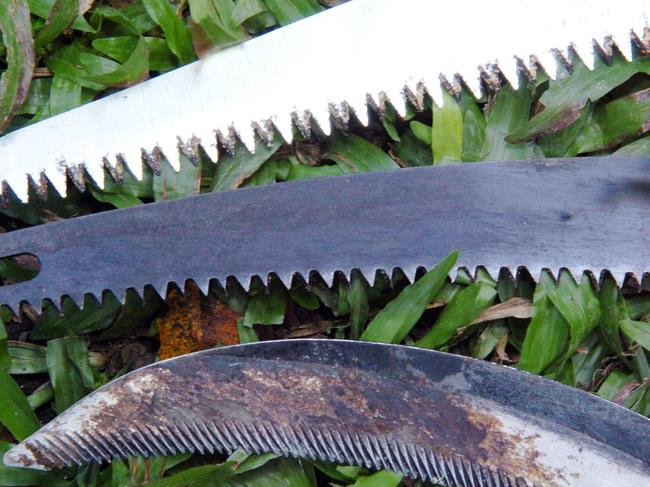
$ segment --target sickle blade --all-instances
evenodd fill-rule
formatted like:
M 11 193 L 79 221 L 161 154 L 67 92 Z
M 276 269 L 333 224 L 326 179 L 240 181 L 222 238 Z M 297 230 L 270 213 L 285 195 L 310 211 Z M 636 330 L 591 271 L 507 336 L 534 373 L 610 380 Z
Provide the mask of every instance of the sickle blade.
M 239 448 L 258 453 L 265 452 L 397 470 L 411 477 L 468 487 L 477 479 L 499 479 L 495 485 L 596 486 L 647 485 L 650 480 L 650 420 L 593 395 L 514 369 L 447 353 L 393 345 L 327 340 L 293 340 L 251 344 L 209 350 L 160 362 L 127 374 L 87 396 L 5 455 L 6 465 L 48 469 L 130 455 L 163 455 L 181 452 L 230 451 Z M 480 480 L 478 485 L 494 485 Z

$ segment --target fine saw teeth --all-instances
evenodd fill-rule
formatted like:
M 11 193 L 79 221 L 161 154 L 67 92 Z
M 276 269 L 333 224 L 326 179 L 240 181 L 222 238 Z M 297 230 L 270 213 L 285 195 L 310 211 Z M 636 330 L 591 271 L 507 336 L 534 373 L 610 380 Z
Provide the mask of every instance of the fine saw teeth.
M 565 268 L 579 281 L 585 271 L 595 284 L 608 272 L 620 283 L 638 288 L 649 270 L 646 247 L 638 227 L 647 217 L 648 195 L 646 189 L 650 160 L 614 157 L 555 159 L 423 167 L 376 173 L 350 175 L 206 194 L 64 220 L 6 233 L 0 239 L 0 256 L 31 254 L 41 263 L 38 275 L 31 280 L 0 287 L 0 303 L 18 309 L 22 302 L 41 310 L 43 300 L 50 299 L 57 307 L 65 295 L 82 307 L 89 292 L 100 300 L 105 290 L 124 300 L 128 289 L 140 293 L 149 287 L 164 297 L 169 285 L 186 286 L 190 279 L 204 290 L 213 284 L 242 291 L 262 287 L 279 278 L 288 289 L 296 278 L 330 287 L 339 278 L 348 279 L 357 268 L 369 283 L 383 274 L 395 282 L 403 276 L 413 281 L 421 268 L 430 269 L 456 250 L 461 251 L 454 268 L 465 268 L 472 277 L 480 266 L 494 278 L 505 268 L 514 275 L 523 267 L 536 281 L 546 268 L 556 277 Z
M 212 158 L 219 157 L 212 147 L 215 133 L 222 134 L 222 147 L 232 149 L 237 138 L 254 151 L 256 126 L 275 128 L 286 142 L 292 142 L 295 132 L 310 135 L 313 124 L 326 135 L 337 117 L 345 121 L 348 112 L 353 112 L 362 124 L 368 124 L 368 106 L 384 107 L 387 102 L 402 116 L 406 110 L 406 94 L 425 89 L 439 107 L 444 97 L 439 76 L 451 81 L 460 76 L 477 97 L 481 94 L 480 67 L 495 66 L 516 87 L 522 70 L 535 72 L 539 62 L 551 78 L 558 72 L 555 48 L 565 53 L 571 45 L 588 67 L 594 63 L 593 42 L 599 55 L 610 55 L 614 47 L 630 60 L 635 52 L 648 54 L 647 44 L 634 47 L 630 38 L 643 39 L 650 11 L 646 0 L 627 0 L 623 5 L 606 0 L 551 0 L 533 8 L 528 1 L 518 0 L 486 8 L 484 0 L 463 0 L 460 4 L 425 0 L 355 0 L 249 41 L 87 105 L 0 137 L 1 178 L 12 188 L 17 197 L 25 201 L 27 196 L 26 173 L 37 179 L 42 170 L 61 195 L 66 195 L 66 168 L 83 164 L 93 181 L 102 185 L 104 159 L 112 165 L 121 155 L 137 179 L 142 177 L 141 153 L 156 150 L 168 157 L 175 170 L 180 166 L 177 142 L 198 137 Z M 330 110 L 345 105 L 346 110 Z
M 650 450 L 645 440 L 650 433 L 649 419 L 585 392 L 510 368 L 461 356 L 401 346 L 337 340 L 282 340 L 213 349 L 159 362 L 127 374 L 85 397 L 4 455 L 4 465 L 47 470 L 126 457 L 222 452 L 227 453 L 239 449 L 258 454 L 270 452 L 286 456 L 362 466 L 373 470 L 390 469 L 415 479 L 440 483 L 450 487 L 535 487 L 543 485 L 570 487 L 645 486 L 650 478 Z

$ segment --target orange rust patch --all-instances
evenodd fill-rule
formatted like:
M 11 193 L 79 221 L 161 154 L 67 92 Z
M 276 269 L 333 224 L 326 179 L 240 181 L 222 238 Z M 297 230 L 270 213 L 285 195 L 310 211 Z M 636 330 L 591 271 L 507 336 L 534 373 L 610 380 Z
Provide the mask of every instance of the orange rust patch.
M 173 289 L 168 293 L 166 302 L 168 306 L 168 310 L 153 322 L 159 331 L 160 345 L 159 353 L 161 360 L 213 347 L 218 344 L 225 345 L 239 344 L 239 338 L 237 330 L 237 321 L 241 316 L 221 302 L 213 303 L 207 303 L 196 284 L 189 284 L 183 297 L 178 290 Z

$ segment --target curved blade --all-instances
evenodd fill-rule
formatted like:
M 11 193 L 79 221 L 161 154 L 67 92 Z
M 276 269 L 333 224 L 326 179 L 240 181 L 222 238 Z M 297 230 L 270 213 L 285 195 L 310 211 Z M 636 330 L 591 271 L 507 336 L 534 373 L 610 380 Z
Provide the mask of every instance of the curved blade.
M 41 259 L 41 270 L 36 279 L 0 288 L 0 303 L 15 306 L 24 300 L 38 307 L 46 297 L 55 301 L 67 294 L 80 303 L 87 292 L 101 298 L 103 290 L 112 290 L 121 300 L 129 287 L 141 291 L 149 284 L 163 295 L 169 282 L 181 284 L 192 278 L 205 292 L 212 277 L 223 283 L 231 275 L 247 287 L 251 278 L 276 273 L 289 287 L 295 272 L 307 277 L 313 269 L 330 281 L 335 271 L 349 272 L 358 267 L 371 282 L 377 269 L 402 268 L 411 279 L 418 266 L 431 267 L 457 248 L 461 251 L 458 265 L 473 269 L 482 265 L 495 277 L 503 266 L 515 272 L 519 266 L 526 266 L 535 278 L 544 267 L 556 271 L 565 266 L 577 276 L 586 270 L 597 274 L 606 268 L 620 281 L 628 271 L 640 277 L 649 269 L 647 246 L 638 233 L 650 212 L 650 160 L 627 160 L 619 158 L 577 159 L 475 164 L 407 169 L 392 172 L 345 176 L 205 195 L 103 213 L 11 232 L 0 236 L 0 257 L 29 252 Z
M 483 0 L 464 0 L 460 3 L 425 0 L 356 0 L 223 51 L 124 91 L 1 137 L 0 143 L 1 176 L 21 198 L 27 197 L 27 172 L 38 182 L 42 169 L 61 194 L 66 192 L 65 167 L 74 169 L 83 162 L 95 182 L 102 184 L 104 159 L 115 165 L 120 154 L 135 175 L 141 174 L 142 152 L 159 147 L 172 164 L 178 165 L 178 138 L 186 143 L 195 137 L 214 158 L 217 130 L 226 135 L 233 126 L 247 145 L 254 150 L 254 125 L 265 127 L 272 123 L 288 143 L 293 137 L 293 120 L 299 120 L 298 127 L 307 132 L 314 119 L 325 132 L 329 132 L 331 108 L 337 119 L 347 119 L 344 101 L 365 125 L 368 121 L 368 95 L 374 100 L 369 105 L 382 105 L 386 96 L 400 113 L 405 113 L 404 88 L 418 104 L 422 102 L 423 84 L 438 103 L 442 98 L 440 74 L 452 81 L 457 72 L 479 95 L 479 67 L 498 62 L 499 69 L 515 84 L 518 78 L 516 58 L 527 60 L 534 54 L 552 76 L 556 69 L 553 49 L 566 50 L 571 44 L 587 64 L 594 62 L 593 39 L 605 46 L 604 37 L 611 36 L 623 52 L 631 59 L 631 30 L 642 39 L 650 11 L 647 0 L 626 0 L 623 5 L 607 0 L 547 0 L 531 17 L 529 1 L 521 0 L 487 6 Z
M 163 455 L 189 451 L 230 451 L 239 448 L 258 453 L 267 452 L 399 471 L 412 477 L 466 487 L 477 485 L 599 486 L 646 485 L 650 480 L 650 420 L 590 394 L 512 369 L 464 357 L 402 346 L 327 340 L 300 340 L 258 343 L 199 352 L 148 366 L 122 377 L 86 397 L 5 455 L 6 465 L 48 469 L 131 455 Z

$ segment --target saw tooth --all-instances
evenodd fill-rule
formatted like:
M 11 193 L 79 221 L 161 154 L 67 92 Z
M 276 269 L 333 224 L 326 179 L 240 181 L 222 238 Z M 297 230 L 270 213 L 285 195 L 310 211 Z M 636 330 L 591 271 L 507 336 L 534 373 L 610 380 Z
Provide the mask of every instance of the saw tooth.
M 346 103 L 357 119 L 363 127 L 367 127 L 369 123 L 370 118 L 369 113 L 369 106 L 370 108 L 368 97 L 364 96 L 363 98 L 350 98 L 346 99 Z
M 589 70 L 593 70 L 595 66 L 595 60 L 596 54 L 595 43 L 593 39 L 585 40 L 581 42 L 573 42 L 570 47 L 573 54 L 572 57 L 578 58 Z
M 557 77 L 557 60 L 555 55 L 552 50 L 549 49 L 533 55 L 533 64 L 538 65 L 538 70 L 540 66 L 548 77 L 554 81 Z

